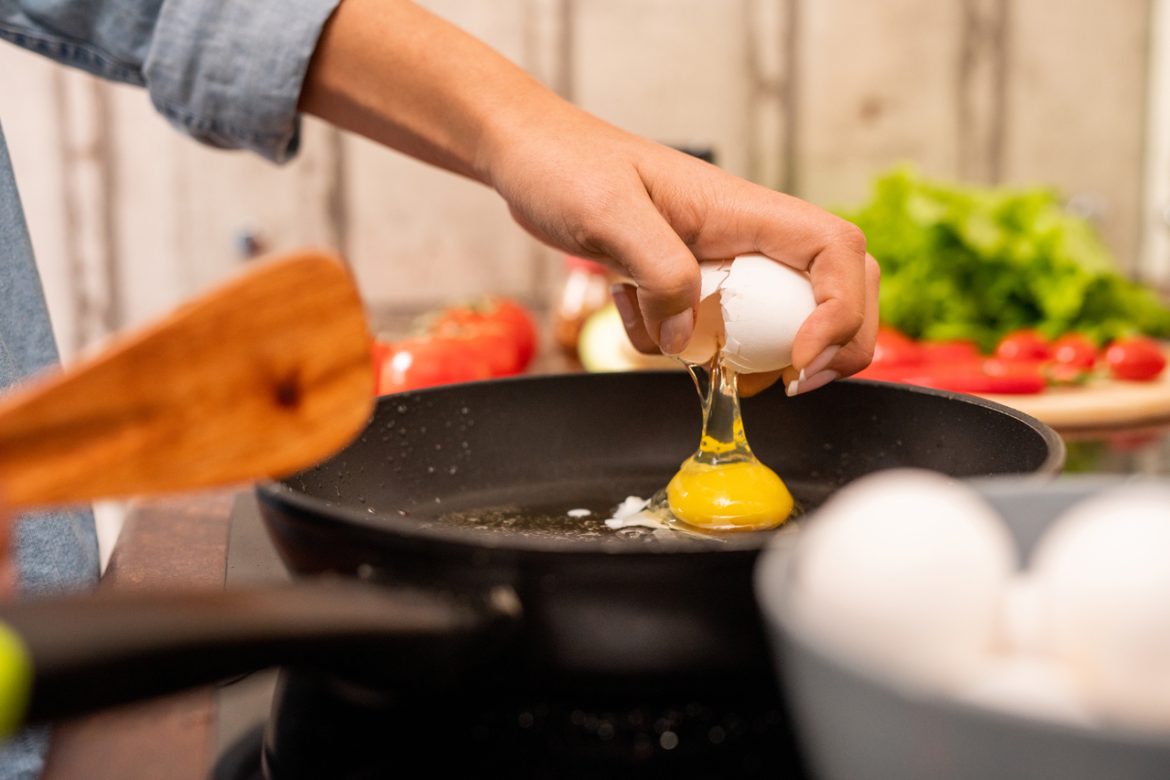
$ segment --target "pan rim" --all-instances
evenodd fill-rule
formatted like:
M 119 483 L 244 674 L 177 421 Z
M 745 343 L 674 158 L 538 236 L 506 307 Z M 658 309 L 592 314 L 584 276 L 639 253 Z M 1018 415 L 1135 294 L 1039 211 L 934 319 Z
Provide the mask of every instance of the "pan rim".
M 497 535 L 486 535 L 476 531 L 440 523 L 428 524 L 383 513 L 374 513 L 307 494 L 287 483 L 296 474 L 257 481 L 255 491 L 262 500 L 310 516 L 383 535 L 388 534 L 404 539 L 499 553 L 552 553 L 570 556 L 639 556 L 651 558 L 663 555 L 743 552 L 756 554 L 778 531 L 740 532 L 708 540 L 693 538 L 659 539 L 652 543 L 633 543 L 619 537 L 598 539 Z M 936 397 L 963 404 L 978 406 L 1013 419 L 1038 435 L 1046 447 L 1047 457 L 1035 470 L 1013 474 L 1020 479 L 1049 478 L 1061 472 L 1067 453 L 1063 439 L 1052 427 L 1035 418 L 1009 406 L 977 396 L 929 388 L 863 379 L 846 379 L 838 381 L 856 385 L 896 387 L 898 392 Z M 530 375 L 467 383 L 471 385 L 588 381 L 595 373 Z M 451 385 L 380 396 L 379 403 L 390 403 L 386 399 L 424 398 L 432 393 L 450 393 Z M 676 377 L 678 371 L 656 370 L 620 373 Z

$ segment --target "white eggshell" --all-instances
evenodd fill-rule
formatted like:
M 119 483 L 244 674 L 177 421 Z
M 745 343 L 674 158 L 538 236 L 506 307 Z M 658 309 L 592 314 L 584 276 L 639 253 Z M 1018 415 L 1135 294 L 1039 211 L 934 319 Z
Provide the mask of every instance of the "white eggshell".
M 1001 604 L 997 634 L 997 651 L 1004 653 L 1042 654 L 1050 649 L 1045 634 L 1045 623 L 1039 597 L 1039 589 L 1033 577 L 1018 572 L 1006 585 Z
M 971 489 L 937 473 L 921 470 L 897 469 L 866 476 L 846 486 L 810 518 L 793 554 L 794 577 L 791 595 L 794 615 L 811 637 L 862 666 L 919 687 L 953 690 L 967 682 L 984 663 L 993 643 L 1004 589 L 1015 567 L 1015 548 L 999 516 Z
M 1093 725 L 1095 720 L 1084 698 L 1067 669 L 1049 658 L 1021 655 L 991 656 L 985 665 L 978 669 L 974 678 L 957 692 L 957 698 L 973 704 L 1018 715 L 1085 726 Z
M 727 278 L 732 261 L 706 262 L 700 264 L 701 283 L 700 302 L 696 315 L 694 330 L 690 341 L 679 357 L 690 363 L 705 366 L 711 362 L 724 338 L 723 318 L 721 304 L 720 288 Z
M 1170 489 L 1133 485 L 1101 493 L 1072 507 L 1053 524 L 1039 542 L 1032 565 L 1053 651 L 1078 675 L 1091 705 L 1108 720 L 1141 728 L 1170 730 Z
M 817 306 L 808 274 L 762 255 L 752 254 L 735 257 L 732 261 L 701 264 L 701 295 L 692 340 L 680 357 L 689 362 L 703 364 L 709 363 L 722 341 L 722 358 L 725 364 L 742 373 L 755 373 L 781 369 L 792 363 L 792 344 L 797 331 Z

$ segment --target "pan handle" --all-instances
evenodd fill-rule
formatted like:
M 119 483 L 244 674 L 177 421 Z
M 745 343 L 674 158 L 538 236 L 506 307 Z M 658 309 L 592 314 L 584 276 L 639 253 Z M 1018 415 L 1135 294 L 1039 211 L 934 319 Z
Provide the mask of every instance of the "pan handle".
M 26 723 L 57 720 L 204 684 L 275 665 L 319 665 L 382 686 L 439 684 L 473 668 L 477 659 L 493 656 L 519 618 L 519 603 L 511 589 L 498 588 L 479 601 L 438 592 L 385 587 L 352 581 L 327 579 L 284 586 L 209 592 L 157 593 L 102 593 L 78 596 L 37 598 L 0 605 L 0 739 Z

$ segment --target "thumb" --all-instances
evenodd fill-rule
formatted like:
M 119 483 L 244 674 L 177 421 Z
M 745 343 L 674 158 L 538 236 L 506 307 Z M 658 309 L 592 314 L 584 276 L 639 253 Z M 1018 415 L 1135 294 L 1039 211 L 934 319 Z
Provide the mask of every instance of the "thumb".
M 694 310 L 697 305 L 700 291 L 700 275 L 696 258 L 653 205 L 648 202 L 629 216 L 607 243 L 613 254 L 612 259 L 624 267 L 637 288 L 636 300 L 647 334 L 656 342 L 663 353 L 673 356 L 681 353 L 690 341 L 694 326 Z M 628 332 L 633 324 L 623 317 Z

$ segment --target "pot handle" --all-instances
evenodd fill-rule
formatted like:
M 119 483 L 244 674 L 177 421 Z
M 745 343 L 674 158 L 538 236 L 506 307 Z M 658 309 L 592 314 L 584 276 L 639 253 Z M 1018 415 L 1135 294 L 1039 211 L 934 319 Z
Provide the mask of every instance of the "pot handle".
M 207 592 L 155 593 L 97 593 L 90 595 L 34 598 L 0 605 L 0 739 L 26 724 L 61 719 L 204 684 L 275 665 L 319 665 L 379 686 L 434 685 L 464 674 L 502 643 L 519 618 L 519 603 L 511 589 L 498 587 L 479 600 L 438 592 L 372 585 L 354 581 L 326 579 L 284 586 Z

